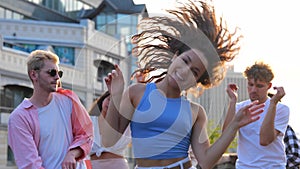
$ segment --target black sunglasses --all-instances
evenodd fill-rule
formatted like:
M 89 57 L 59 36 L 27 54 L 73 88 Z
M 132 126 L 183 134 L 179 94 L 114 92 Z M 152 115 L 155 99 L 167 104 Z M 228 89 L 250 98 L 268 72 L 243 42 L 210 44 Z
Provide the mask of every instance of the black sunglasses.
M 61 70 L 51 69 L 46 72 L 52 77 L 54 77 L 58 74 L 60 78 L 63 76 L 63 71 Z

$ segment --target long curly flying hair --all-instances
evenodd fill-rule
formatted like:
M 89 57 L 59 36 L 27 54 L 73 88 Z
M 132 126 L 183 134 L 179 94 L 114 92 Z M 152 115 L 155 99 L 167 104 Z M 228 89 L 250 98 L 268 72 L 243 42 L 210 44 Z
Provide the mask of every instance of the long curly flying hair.
M 220 83 L 224 78 L 226 71 L 225 62 L 229 62 L 233 60 L 238 53 L 240 46 L 237 44 L 242 36 L 233 37 L 237 34 L 237 29 L 232 33 L 229 32 L 227 28 L 223 26 L 222 19 L 220 16 L 220 22 L 217 24 L 214 7 L 205 2 L 189 0 L 184 3 L 182 2 L 177 2 L 181 5 L 175 10 L 168 10 L 166 11 L 175 17 L 157 16 L 142 19 L 138 27 L 141 32 L 131 37 L 131 41 L 135 46 L 132 51 L 132 54 L 138 58 L 138 69 L 132 73 L 132 78 L 138 75 L 144 77 L 142 82 L 147 83 L 155 80 L 158 81 L 165 77 L 168 68 L 172 61 L 174 54 L 178 55 L 190 49 L 197 49 L 202 52 L 208 61 L 209 65 L 206 69 L 206 71 L 198 81 L 198 85 L 201 85 L 204 89 L 212 87 Z M 199 7 L 195 5 L 199 3 Z

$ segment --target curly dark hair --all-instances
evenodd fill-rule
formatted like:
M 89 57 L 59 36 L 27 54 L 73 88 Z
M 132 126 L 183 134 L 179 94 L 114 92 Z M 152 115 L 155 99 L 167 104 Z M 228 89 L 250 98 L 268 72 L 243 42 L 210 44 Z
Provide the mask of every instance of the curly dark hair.
M 143 82 L 145 83 L 153 81 L 154 79 L 159 80 L 165 77 L 168 68 L 172 61 L 174 54 L 179 55 L 184 52 L 191 49 L 197 49 L 205 54 L 205 56 L 209 63 L 209 67 L 207 67 L 205 72 L 198 81 L 204 88 L 209 88 L 218 84 L 223 80 L 226 72 L 225 62 L 229 62 L 233 60 L 238 53 L 240 46 L 237 45 L 242 36 L 238 36 L 234 39 L 236 32 L 230 33 L 223 25 L 221 17 L 219 25 L 216 19 L 214 7 L 202 1 L 194 1 L 190 0 L 184 3 L 178 2 L 181 6 L 176 10 L 166 10 L 176 18 L 156 16 L 142 19 L 141 23 L 138 25 L 141 32 L 132 37 L 132 43 L 136 45 L 132 50 L 132 54 L 138 58 L 138 68 L 132 75 L 133 78 L 136 73 L 142 74 L 145 78 Z M 156 75 L 147 76 L 150 72 L 161 72 Z M 199 8 L 196 4 L 200 4 Z
M 274 74 L 270 65 L 266 64 L 267 63 L 257 61 L 253 65 L 246 68 L 243 74 L 247 79 L 251 79 L 252 77 L 255 81 L 259 80 L 265 82 L 271 82 L 273 80 L 274 76 Z

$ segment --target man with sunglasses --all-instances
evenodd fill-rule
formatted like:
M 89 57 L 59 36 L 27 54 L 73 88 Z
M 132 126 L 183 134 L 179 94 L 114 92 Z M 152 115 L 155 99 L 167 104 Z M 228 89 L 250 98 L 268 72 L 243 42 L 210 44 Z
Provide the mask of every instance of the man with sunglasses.
M 74 169 L 80 165 L 84 165 L 83 160 L 86 156 L 90 152 L 93 138 L 93 128 L 92 123 L 87 112 L 81 103 L 77 95 L 70 90 L 60 89 L 60 79 L 64 73 L 59 68 L 59 59 L 57 55 L 48 51 L 36 50 L 29 55 L 27 63 L 27 69 L 29 77 L 33 84 L 34 90 L 31 98 L 25 98 L 21 104 L 10 114 L 8 125 L 8 142 L 13 151 L 16 162 L 19 169 L 27 168 L 44 169 Z

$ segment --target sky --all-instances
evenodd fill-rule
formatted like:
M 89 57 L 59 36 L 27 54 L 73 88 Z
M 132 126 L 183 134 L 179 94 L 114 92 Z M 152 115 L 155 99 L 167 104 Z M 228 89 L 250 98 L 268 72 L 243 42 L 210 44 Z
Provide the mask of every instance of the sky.
M 243 72 L 246 67 L 255 63 L 255 61 L 263 61 L 272 67 L 275 75 L 273 82 L 273 86 L 283 86 L 285 90 L 286 94 L 282 100 L 283 103 L 289 106 L 290 110 L 290 124 L 299 135 L 300 131 L 300 89 L 298 91 L 300 79 L 300 66 L 297 61 L 299 56 L 300 46 L 300 28 L 299 19 L 300 15 L 299 4 L 296 0 L 288 0 L 284 1 L 274 0 L 214 0 L 213 2 L 217 15 L 225 20 L 229 29 L 233 32 L 236 27 L 239 29 L 239 33 L 243 35 L 243 39 L 241 41 L 241 49 L 238 56 L 234 60 L 233 62 L 236 72 Z M 134 0 L 135 4 L 142 3 L 146 4 L 147 9 L 151 16 L 152 14 L 163 13 L 164 9 L 171 8 L 175 2 L 175 0 Z M 270 90 L 274 93 L 276 91 Z

